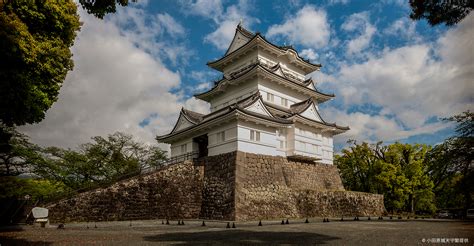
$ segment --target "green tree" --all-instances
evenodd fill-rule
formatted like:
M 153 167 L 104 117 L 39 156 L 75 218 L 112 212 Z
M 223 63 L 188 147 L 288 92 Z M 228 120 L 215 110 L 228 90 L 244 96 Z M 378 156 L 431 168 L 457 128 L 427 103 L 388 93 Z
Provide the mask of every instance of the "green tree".
M 72 53 L 69 48 L 73 45 L 76 34 L 80 27 L 76 6 L 73 1 L 60 1 L 56 0 L 46 1 L 37 0 L 25 1 L 15 1 L 1 1 L 0 6 L 0 121 L 7 126 L 20 125 L 39 122 L 44 118 L 46 110 L 57 100 L 59 91 L 68 71 L 73 69 Z
M 103 19 L 103 17 L 107 14 L 116 12 L 116 6 L 118 5 L 123 6 L 127 6 L 129 2 L 128 0 L 99 0 L 101 1 L 95 0 L 79 0 L 79 2 L 84 9 L 86 9 L 89 14 L 92 14 L 98 18 Z M 133 0 L 134 3 L 137 0 Z
M 340 171 L 345 188 L 349 190 L 359 191 L 382 194 L 384 195 L 385 208 L 390 211 L 397 210 L 395 211 L 404 210 L 412 212 L 417 210 L 434 211 L 433 201 L 432 183 L 427 174 L 427 169 L 424 163 L 424 158 L 426 153 L 429 148 L 424 145 L 415 145 L 395 143 L 384 147 L 381 142 L 374 144 L 370 144 L 366 143 L 358 144 L 354 141 L 350 141 L 351 145 L 348 149 L 344 149 L 341 156 L 335 156 L 335 163 Z
M 395 165 L 400 167 L 401 175 L 405 180 L 404 184 L 406 188 L 405 192 L 407 197 L 405 209 L 413 213 L 417 210 L 433 211 L 436 209 L 433 205 L 434 193 L 432 192 L 433 184 L 428 175 L 428 169 L 424 162 L 427 151 L 430 149 L 428 146 L 419 144 L 407 144 L 395 143 L 388 146 L 387 156 L 387 160 L 389 164 Z
M 472 201 L 474 194 L 474 174 L 473 170 L 474 140 L 474 112 L 467 111 L 461 114 L 445 119 L 447 121 L 456 122 L 456 135 L 446 140 L 441 144 L 437 145 L 428 153 L 427 164 L 429 167 L 429 174 L 434 182 L 434 189 L 436 196 L 437 204 L 441 207 L 449 208 L 450 207 L 461 207 L 468 208 L 472 206 Z
M 10 135 L 8 144 L 11 148 L 6 152 L 0 152 L 0 176 L 16 176 L 23 173 L 28 172 L 32 163 L 36 161 L 40 156 L 40 148 L 37 146 L 29 142 L 29 140 L 27 136 L 17 131 L 12 127 L 7 127 L 1 124 L 2 131 Z
M 454 25 L 458 23 L 463 19 L 470 13 L 474 6 L 474 2 L 471 0 L 462 0 L 456 1 L 444 0 L 440 1 L 420 0 L 410 0 L 411 12 L 410 17 L 414 20 L 427 19 L 428 23 L 433 26 L 444 23 L 449 26 Z
M 74 190 L 90 187 L 99 184 L 112 182 L 124 176 L 136 175 L 142 171 L 145 167 L 155 167 L 161 165 L 166 158 L 166 152 L 155 146 L 150 146 L 134 140 L 133 136 L 119 132 L 117 132 L 106 137 L 96 136 L 92 138 L 92 142 L 81 145 L 80 151 L 66 150 L 55 147 L 49 147 L 44 150 L 45 159 L 36 161 L 33 172 L 42 177 L 51 180 L 55 180 L 64 184 Z

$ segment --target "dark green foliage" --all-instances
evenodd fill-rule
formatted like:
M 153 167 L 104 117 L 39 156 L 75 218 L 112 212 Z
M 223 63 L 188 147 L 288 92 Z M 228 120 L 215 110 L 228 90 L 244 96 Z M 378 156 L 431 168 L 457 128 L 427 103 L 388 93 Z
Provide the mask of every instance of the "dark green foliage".
M 4 131 L 11 134 L 10 145 L 13 149 L 7 153 L 0 153 L 0 189 L 1 197 L 13 196 L 18 197 L 28 194 L 32 196 L 45 198 L 57 196 L 64 192 L 73 192 L 79 190 L 86 189 L 113 182 L 121 178 L 139 174 L 144 168 L 161 166 L 166 157 L 166 152 L 155 146 L 148 145 L 135 141 L 132 136 L 118 132 L 110 135 L 106 138 L 98 136 L 92 138 L 93 142 L 81 145 L 79 151 L 62 149 L 57 147 L 42 148 L 30 143 L 27 137 L 11 128 L 3 126 Z M 21 173 L 25 178 L 17 178 Z
M 40 122 L 44 117 L 46 112 L 57 99 L 60 88 L 67 74 L 73 67 L 72 54 L 69 49 L 73 44 L 76 34 L 80 27 L 76 6 L 73 1 L 60 1 L 56 0 L 46 1 L 36 0 L 20 1 L 1 1 L 0 6 L 0 121 L 7 126 L 21 125 Z
M 430 174 L 435 184 L 434 189 L 437 198 L 436 201 L 438 206 L 442 208 L 455 207 L 459 207 L 468 208 L 472 206 L 472 200 L 474 196 L 474 169 L 473 165 L 474 145 L 474 113 L 467 111 L 463 113 L 444 120 L 456 122 L 456 136 L 448 139 L 443 143 L 436 146 L 428 154 L 427 162 L 429 166 Z
M 159 166 L 166 158 L 166 152 L 160 149 L 156 146 L 151 146 L 135 141 L 132 136 L 119 132 L 117 132 L 105 138 L 98 136 L 92 138 L 94 142 L 82 144 L 79 151 L 61 149 L 56 147 L 47 148 L 43 150 L 45 157 L 44 161 L 38 161 L 33 168 L 33 172 L 44 178 L 61 182 L 72 189 L 76 190 L 91 187 L 103 183 L 109 183 L 126 175 L 135 175 L 140 173 L 144 167 Z
M 410 4 L 412 11 L 409 17 L 415 20 L 425 19 L 433 26 L 444 23 L 449 26 L 455 25 L 468 15 L 473 8 L 474 4 L 472 0 L 456 0 L 458 1 L 446 0 L 439 1 L 431 0 L 410 0 Z
M 426 168 L 424 164 L 424 158 L 427 151 L 428 147 L 424 145 L 413 145 L 396 143 L 388 146 L 383 146 L 381 142 L 372 145 L 367 143 L 358 144 L 354 141 L 349 141 L 353 145 L 348 149 L 344 149 L 342 156 L 335 156 L 335 163 L 340 171 L 345 188 L 349 190 L 369 192 L 372 193 L 384 194 L 385 207 L 390 211 L 395 210 L 405 210 L 409 211 L 420 210 L 434 211 L 434 207 L 432 206 L 433 194 L 431 191 L 433 185 L 426 173 Z
M 27 136 L 17 131 L 12 127 L 7 127 L 4 125 L 0 125 L 1 132 L 10 135 L 9 141 L 7 146 L 9 146 L 8 151 L 0 152 L 0 176 L 15 176 L 29 171 L 29 166 L 40 158 L 40 153 L 39 155 L 40 148 L 34 144 L 30 143 Z
M 104 16 L 110 13 L 115 13 L 116 11 L 116 5 L 127 6 L 129 1 L 127 0 L 79 0 L 79 2 L 84 9 L 86 9 L 89 14 L 92 14 L 98 18 L 103 19 Z M 133 0 L 134 3 L 137 0 Z
M 395 143 L 384 147 L 382 143 L 372 144 L 364 143 L 358 144 L 354 141 L 350 141 L 351 145 L 348 149 L 344 149 L 341 156 L 335 156 L 335 162 L 340 172 L 345 188 L 350 190 L 384 194 L 385 207 L 389 210 L 416 212 L 414 211 L 432 212 L 437 208 L 468 208 L 473 206 L 472 201 L 474 195 L 473 150 L 474 114 L 468 111 L 461 114 L 444 120 L 456 122 L 456 131 L 457 135 L 432 148 L 418 144 L 405 144 Z

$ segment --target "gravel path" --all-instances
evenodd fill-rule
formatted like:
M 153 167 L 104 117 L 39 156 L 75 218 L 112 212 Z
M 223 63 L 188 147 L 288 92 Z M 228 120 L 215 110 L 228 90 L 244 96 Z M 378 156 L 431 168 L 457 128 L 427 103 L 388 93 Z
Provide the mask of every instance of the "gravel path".
M 226 228 L 227 222 L 207 221 L 205 227 L 201 226 L 202 221 L 185 221 L 185 225 L 177 225 L 177 221 L 170 221 L 170 225 L 162 225 L 162 221 L 133 221 L 90 223 L 76 223 L 66 224 L 64 229 L 56 229 L 57 225 L 52 225 L 47 228 L 27 225 L 23 226 L 0 228 L 0 246 L 9 245 L 148 245 L 152 244 L 159 245 L 168 244 L 185 245 L 311 245 L 318 244 L 343 245 L 474 245 L 474 221 L 425 220 L 390 220 L 386 218 L 382 221 L 364 218 L 359 221 L 345 221 L 333 220 L 328 223 L 323 223 L 321 219 L 310 219 L 310 223 L 304 223 L 304 220 L 290 220 L 290 224 L 280 225 L 281 221 L 263 221 L 263 226 L 258 226 L 258 222 L 236 222 L 236 228 Z M 456 240 L 464 242 L 455 244 Z M 439 243 L 435 241 L 439 239 Z

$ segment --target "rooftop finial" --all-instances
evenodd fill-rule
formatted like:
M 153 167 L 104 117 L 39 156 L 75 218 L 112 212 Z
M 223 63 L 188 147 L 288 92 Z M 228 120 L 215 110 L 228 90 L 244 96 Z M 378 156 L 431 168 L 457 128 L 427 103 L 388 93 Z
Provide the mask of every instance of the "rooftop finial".
M 238 26 L 242 26 L 243 21 L 241 17 L 238 25 Z

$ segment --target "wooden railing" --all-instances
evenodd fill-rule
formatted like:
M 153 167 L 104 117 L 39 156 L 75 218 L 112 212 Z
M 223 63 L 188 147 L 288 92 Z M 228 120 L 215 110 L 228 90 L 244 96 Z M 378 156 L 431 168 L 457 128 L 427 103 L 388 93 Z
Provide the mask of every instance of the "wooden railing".
M 198 151 L 193 151 L 195 152 L 191 152 L 176 156 L 169 158 L 159 163 L 159 165 L 152 167 L 143 168 L 141 172 L 142 174 L 144 173 L 148 173 L 156 170 L 162 167 L 173 164 L 181 162 L 188 160 L 193 160 L 197 159 L 199 155 Z

